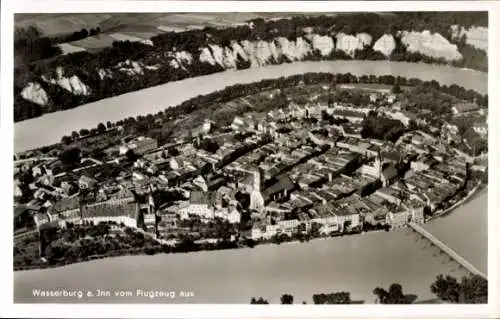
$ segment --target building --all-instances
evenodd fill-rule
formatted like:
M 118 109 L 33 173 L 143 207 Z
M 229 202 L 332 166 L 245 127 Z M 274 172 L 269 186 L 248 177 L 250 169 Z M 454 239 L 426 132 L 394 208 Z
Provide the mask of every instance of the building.
M 383 170 L 380 177 L 383 185 L 385 187 L 388 185 L 397 178 L 398 174 L 398 171 L 394 165 L 389 165 L 388 167 Z
M 265 189 L 262 193 L 262 198 L 264 199 L 264 203 L 269 203 L 267 202 L 279 200 L 288 196 L 290 192 L 294 190 L 295 186 L 292 180 L 286 175 L 282 175 L 277 178 L 277 182 L 271 186 Z
M 473 130 L 477 133 L 481 135 L 483 137 L 487 136 L 488 132 L 488 128 L 486 123 L 475 123 L 473 126 Z
M 95 189 L 97 186 L 97 180 L 94 179 L 84 175 L 82 175 L 78 181 L 78 186 L 79 184 L 80 189 Z
M 350 122 L 356 123 L 360 123 L 364 120 L 365 116 L 364 112 L 360 112 L 349 110 L 339 109 L 335 109 L 332 115 L 337 118 L 342 118 L 346 119 Z
M 203 219 L 214 219 L 215 215 L 214 209 L 212 205 L 212 197 L 210 193 L 203 192 L 199 191 L 192 191 L 190 194 L 190 199 L 188 203 L 183 203 L 180 208 L 178 212 L 182 219 L 189 219 L 191 215 L 200 217 Z
M 456 104 L 452 107 L 452 111 L 454 115 L 461 115 L 463 114 L 472 112 L 477 111 L 479 110 L 479 106 L 475 103 L 468 102 L 466 103 L 460 103 Z

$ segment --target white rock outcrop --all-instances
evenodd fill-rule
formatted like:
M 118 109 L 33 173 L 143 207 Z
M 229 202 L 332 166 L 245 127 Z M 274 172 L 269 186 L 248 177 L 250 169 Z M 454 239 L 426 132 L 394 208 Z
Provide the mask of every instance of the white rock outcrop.
M 283 56 L 290 61 L 293 61 L 297 60 L 295 49 L 295 43 L 291 42 L 287 39 L 283 37 L 279 37 L 276 39 L 277 45 L 277 47 L 281 55 Z
M 396 47 L 396 43 L 394 37 L 390 34 L 385 34 L 379 38 L 375 43 L 373 46 L 373 50 L 376 51 L 380 52 L 386 56 L 387 57 L 389 57 L 392 53 Z
M 239 43 L 236 41 L 232 41 L 231 44 L 231 48 L 236 57 L 245 61 L 248 61 L 249 59 L 246 53 Z
M 189 65 L 192 63 L 193 59 L 192 55 L 188 52 L 184 51 L 178 51 L 174 53 L 174 56 L 177 61 L 178 62 L 182 65 Z
M 312 48 L 320 52 L 321 56 L 327 56 L 331 54 L 331 53 L 334 49 L 334 43 L 332 38 L 328 36 L 321 36 L 317 34 L 312 34 L 311 38 Z
M 45 90 L 41 87 L 39 83 L 35 82 L 31 82 L 21 91 L 21 96 L 25 99 L 32 102 L 43 106 L 47 105 L 49 101 L 48 96 Z
M 354 58 L 355 52 L 357 50 L 362 50 L 366 46 L 371 46 L 372 38 L 369 34 L 365 33 L 360 33 L 355 36 L 342 33 L 338 33 L 336 36 L 336 50 L 345 52 L 348 55 Z
M 312 53 L 312 49 L 310 44 L 303 39 L 302 37 L 298 37 L 296 40 L 295 45 L 295 53 L 297 60 L 303 60 L 304 58 Z
M 226 69 L 235 69 L 237 68 L 237 64 L 236 63 L 238 58 L 236 53 L 228 47 L 224 47 L 223 56 L 223 65 L 225 68 Z
M 116 67 L 117 67 L 119 71 L 123 72 L 130 76 L 137 75 L 143 75 L 144 73 L 143 67 L 139 62 L 135 61 L 126 60 L 126 61 L 118 63 Z
M 276 45 L 275 39 L 269 43 L 269 48 L 271 52 L 272 58 L 273 56 L 274 61 L 278 62 L 280 60 L 281 54 L 278 49 Z
M 259 65 L 260 66 L 264 66 L 272 62 L 272 59 L 273 55 L 271 51 L 269 43 L 261 40 L 255 44 L 255 57 Z
M 64 70 L 60 67 L 56 67 L 56 79 L 52 79 L 48 80 L 43 75 L 42 77 L 45 81 L 59 86 L 75 95 L 84 95 L 86 96 L 91 94 L 90 88 L 81 81 L 78 76 L 74 75 L 69 78 L 64 76 Z
M 208 63 L 212 65 L 215 65 L 216 63 L 209 48 L 205 47 L 204 48 L 200 48 L 201 53 L 200 51 L 199 61 L 203 63 Z
M 432 33 L 427 30 L 421 32 L 409 31 L 404 31 L 399 33 L 401 38 L 402 43 L 406 46 L 409 52 L 417 52 L 435 58 L 443 58 L 448 61 L 459 60 L 463 57 L 458 50 L 457 46 L 451 43 L 439 33 Z
M 224 67 L 223 58 L 223 50 L 220 46 L 211 44 L 209 46 L 212 52 L 212 56 L 216 63 L 223 67 Z
M 99 69 L 98 72 L 98 74 L 101 80 L 104 80 L 106 78 L 113 78 L 112 73 L 110 70 L 106 69 Z
M 255 56 L 256 56 L 255 52 L 254 45 L 253 43 L 247 40 L 244 40 L 240 42 L 244 51 L 248 57 L 250 62 L 250 67 L 253 68 L 258 67 L 260 66 Z

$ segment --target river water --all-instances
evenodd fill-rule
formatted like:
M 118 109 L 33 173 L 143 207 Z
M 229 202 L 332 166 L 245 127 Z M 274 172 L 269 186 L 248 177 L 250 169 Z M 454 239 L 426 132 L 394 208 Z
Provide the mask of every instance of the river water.
M 392 283 L 399 282 L 406 293 L 418 295 L 418 300 L 434 299 L 429 288 L 437 273 L 448 273 L 458 278 L 466 272 L 408 230 L 404 229 L 399 231 L 374 233 L 300 243 L 259 246 L 253 249 L 246 249 L 149 256 L 132 256 L 113 258 L 71 265 L 54 269 L 14 272 L 14 302 L 139 302 L 186 303 L 248 303 L 252 296 L 261 296 L 277 304 L 281 295 L 287 293 L 294 295 L 296 302 L 304 301 L 311 303 L 312 294 L 349 290 L 353 299 L 371 303 L 375 299 L 371 291 L 378 286 L 387 288 Z M 372 61 L 335 61 L 331 62 L 307 62 L 221 73 L 174 82 L 82 106 L 72 110 L 50 114 L 15 124 L 15 150 L 23 150 L 58 141 L 62 135 L 79 128 L 95 126 L 98 122 L 155 112 L 200 94 L 206 94 L 232 84 L 253 82 L 263 79 L 309 72 L 350 72 L 355 75 L 370 74 L 390 74 L 429 80 L 434 79 L 443 84 L 458 84 L 485 94 L 487 90 L 487 74 L 433 65 Z M 465 258 L 480 270 L 487 271 L 487 192 L 447 215 L 428 224 L 424 227 Z M 54 290 L 80 290 L 86 295 L 81 299 L 74 297 L 35 297 L 33 289 Z M 152 298 L 137 296 L 137 289 L 176 292 L 176 298 Z M 111 297 L 86 297 L 87 290 L 95 293 L 97 289 L 111 292 Z M 114 291 L 132 291 L 132 297 L 114 297 Z M 193 297 L 180 297 L 182 290 Z
M 389 75 L 419 78 L 423 80 L 435 80 L 445 85 L 456 84 L 477 91 L 483 94 L 487 93 L 487 73 L 455 68 L 449 66 L 387 61 L 319 61 L 315 62 L 301 62 L 250 69 L 224 72 L 177 81 L 99 101 L 68 110 L 43 115 L 43 116 L 16 123 L 14 130 L 14 148 L 16 152 L 23 151 L 54 143 L 59 142 L 62 136 L 81 129 L 96 127 L 99 122 L 116 121 L 127 117 L 154 113 L 172 106 L 177 105 L 190 98 L 220 90 L 227 86 L 255 82 L 264 79 L 276 78 L 311 72 L 351 73 L 358 76 L 363 75 Z

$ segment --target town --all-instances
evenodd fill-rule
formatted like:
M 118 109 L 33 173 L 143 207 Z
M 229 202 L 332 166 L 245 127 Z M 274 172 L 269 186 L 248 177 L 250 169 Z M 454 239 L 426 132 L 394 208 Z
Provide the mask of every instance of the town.
M 234 101 L 250 104 L 248 111 L 237 114 L 226 122 L 204 117 L 197 126 L 183 126 L 173 133 L 176 137 L 169 140 L 154 138 L 146 131 L 141 134 L 127 134 L 119 123 L 99 124 L 93 135 L 87 130 L 64 137 L 62 142 L 66 147 L 53 156 L 36 154 L 16 154 L 14 184 L 14 266 L 19 270 L 129 253 L 181 252 L 194 250 L 251 247 L 259 243 L 276 243 L 401 228 L 410 223 L 422 223 L 441 215 L 464 202 L 487 183 L 487 106 L 454 98 L 441 113 L 420 107 L 411 98 L 422 86 L 400 85 L 397 80 L 394 85 L 325 83 L 321 84 L 302 84 L 293 88 L 266 90 Z M 97 141 L 116 141 L 97 151 L 83 152 L 75 144 L 90 147 Z M 252 105 L 255 102 L 275 104 L 272 110 Z M 179 123 L 191 115 L 180 114 L 177 119 L 168 119 Z M 83 248 L 90 243 L 100 247 Z M 282 102 L 276 108 L 276 98 Z

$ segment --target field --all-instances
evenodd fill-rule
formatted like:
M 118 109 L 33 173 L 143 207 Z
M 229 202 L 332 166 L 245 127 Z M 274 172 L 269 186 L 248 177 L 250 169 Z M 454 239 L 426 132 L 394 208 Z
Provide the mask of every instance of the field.
M 78 41 L 70 42 L 70 45 L 85 48 L 87 51 L 94 52 L 101 50 L 101 49 L 112 45 L 113 41 L 114 41 L 118 40 L 108 35 L 104 34 L 100 34 L 95 36 L 89 37 L 86 38 Z
M 76 52 L 85 51 L 87 49 L 77 46 L 67 43 L 63 43 L 58 45 L 61 50 L 62 50 L 63 54 L 68 54 Z
M 180 32 L 192 29 L 201 29 L 205 27 L 222 27 L 245 23 L 250 20 L 259 18 L 268 19 L 274 19 L 300 15 L 296 13 L 265 13 L 224 12 L 220 13 L 98 13 L 40 14 L 16 14 L 14 23 L 16 27 L 23 27 L 34 26 L 39 29 L 44 36 L 54 36 L 68 34 L 85 29 L 89 30 L 99 27 L 101 31 L 100 35 L 69 43 L 69 45 L 62 44 L 61 48 L 64 54 L 85 50 L 95 52 L 111 45 L 113 41 L 119 40 L 142 41 L 148 40 L 155 35 L 166 32 Z M 320 15 L 312 12 L 310 15 Z
M 157 28 L 170 28 L 179 30 L 208 26 L 226 26 L 245 22 L 249 20 L 258 18 L 273 19 L 298 15 L 298 13 L 277 13 L 269 12 L 265 13 L 224 12 L 220 13 L 143 13 L 139 14 L 135 13 L 90 13 L 48 14 L 17 14 L 15 17 L 15 26 L 20 27 L 35 26 L 41 31 L 43 35 L 50 36 L 71 33 L 78 31 L 84 28 L 90 29 L 91 28 L 100 27 L 103 32 L 150 32 L 157 33 L 162 32 Z M 319 15 L 320 13 L 311 13 L 310 15 Z

